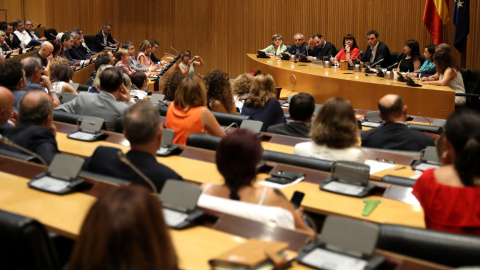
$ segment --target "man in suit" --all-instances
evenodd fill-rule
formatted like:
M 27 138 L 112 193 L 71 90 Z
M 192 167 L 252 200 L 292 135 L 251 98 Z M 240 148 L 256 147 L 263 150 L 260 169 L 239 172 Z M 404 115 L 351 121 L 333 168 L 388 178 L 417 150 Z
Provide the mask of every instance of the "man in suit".
M 25 47 L 30 47 L 38 45 L 42 44 L 41 43 L 40 41 L 33 39 L 27 31 L 25 31 L 25 27 L 23 21 L 19 20 L 16 20 L 12 23 L 15 29 L 14 34 L 20 41 Z
M 60 105 L 60 101 L 57 95 L 53 89 L 52 85 L 48 76 L 42 74 L 43 68 L 41 63 L 39 59 L 35 57 L 28 57 L 21 60 L 22 67 L 25 73 L 26 80 L 26 84 L 23 89 L 24 91 L 37 90 L 43 90 L 48 93 L 53 103 L 53 106 L 56 107 Z
M 68 61 L 68 64 L 71 66 L 75 66 L 73 65 L 78 64 L 78 61 L 73 58 L 70 54 L 70 51 L 68 51 L 72 48 L 73 44 L 73 38 L 70 32 L 65 32 L 61 37 L 60 41 L 61 41 L 63 46 L 63 50 L 60 56 Z
M 22 45 L 20 41 L 13 33 L 14 32 L 14 28 L 12 24 L 10 23 L 5 23 L 7 22 L 3 23 L 0 29 L 1 30 L 5 32 L 5 41 L 9 47 L 13 50 L 20 48 L 24 49 L 23 43 Z
M 25 87 L 26 83 L 25 73 L 19 61 L 7 61 L 0 63 L 0 85 L 5 87 L 9 89 L 12 93 L 14 97 L 14 107 L 16 108 L 21 98 L 26 92 L 22 90 Z
M 129 53 L 129 60 L 127 63 L 130 67 L 136 71 L 141 71 L 146 72 L 150 71 L 151 68 L 153 70 L 157 68 L 155 67 L 149 67 L 141 65 L 137 60 L 135 56 L 135 50 L 134 43 L 129 41 L 122 43 L 122 48 L 127 49 Z
M 125 110 L 123 117 L 124 135 L 130 141 L 131 150 L 125 155 L 126 159 L 148 178 L 147 181 L 142 177 L 123 161 L 118 156 L 119 149 L 108 147 L 98 147 L 90 158 L 85 159 L 84 170 L 125 179 L 144 186 L 151 187 L 147 182 L 151 181 L 155 187 L 156 191 L 160 193 L 167 179 L 173 179 L 182 180 L 182 177 L 169 168 L 157 162 L 156 157 L 156 151 L 161 147 L 162 133 L 162 128 L 160 116 L 156 107 L 148 101 L 141 101 Z
M 323 36 L 320 34 L 315 34 L 309 41 L 309 56 L 306 58 L 310 61 L 316 59 L 323 60 L 323 57 L 326 56 L 329 58 L 336 55 L 336 50 L 335 46 L 331 43 L 325 40 Z
M 93 50 L 97 52 L 103 51 L 105 47 L 111 44 L 118 46 L 120 46 L 120 42 L 119 44 L 111 35 L 112 24 L 105 24 L 103 30 L 102 30 L 96 34 L 95 39 Z
M 13 128 L 7 129 L 3 135 L 13 142 L 37 154 L 48 164 L 50 164 L 56 154 L 59 153 L 55 136 L 56 132 L 56 128 L 53 122 L 53 110 L 50 98 L 43 90 L 33 90 L 26 93 L 22 98 L 19 103 L 18 111 L 19 125 Z M 18 151 L 13 149 L 9 147 L 12 151 Z
M 367 62 L 372 63 L 376 62 L 384 58 L 380 65 L 385 68 L 390 65 L 391 58 L 389 49 L 387 45 L 386 45 L 378 39 L 379 35 L 376 30 L 372 30 L 367 33 L 368 46 L 365 53 L 361 59 L 361 63 Z
M 12 114 L 12 109 L 14 104 L 14 100 L 13 95 L 10 90 L 4 87 L 0 86 L 0 134 L 1 136 L 4 132 L 4 131 L 12 127 L 8 122 Z
M 381 98 L 378 104 L 380 112 L 380 116 L 385 123 L 381 126 L 361 133 L 362 147 L 369 147 L 396 150 L 420 151 L 428 146 L 434 146 L 434 138 L 428 135 L 418 131 L 412 130 L 406 125 L 407 113 L 407 107 L 401 97 L 397 95 L 390 94 Z
M 45 41 L 48 39 L 45 37 L 40 37 L 40 35 L 37 31 L 33 30 L 33 22 L 30 20 L 26 20 L 24 24 L 25 26 L 25 31 L 34 39 L 38 41 Z
M 82 35 L 75 31 L 74 30 L 71 34 L 71 35 L 73 39 L 73 43 L 72 47 L 68 50 L 69 55 L 74 59 L 76 60 L 80 60 L 80 64 L 83 64 L 88 65 L 90 61 L 90 57 L 83 53 L 80 49 L 82 45 Z
M 284 123 L 275 125 L 269 127 L 267 131 L 268 132 L 296 137 L 309 138 L 310 127 L 309 124 L 315 109 L 315 103 L 314 99 L 310 94 L 306 93 L 299 93 L 291 98 L 289 106 L 290 120 L 288 123 Z
M 296 33 L 294 36 L 294 42 L 296 42 L 292 45 L 290 47 L 287 51 L 290 55 L 296 55 L 300 54 L 307 55 L 307 44 L 304 39 L 304 35 L 301 33 Z
M 115 122 L 129 106 L 135 103 L 129 92 L 125 87 L 123 83 L 123 73 L 120 68 L 110 67 L 103 71 L 100 76 L 100 86 L 101 92 L 97 94 L 81 92 L 76 99 L 61 105 L 55 109 L 71 113 L 97 117 L 104 119 L 108 130 L 115 130 Z M 121 99 L 124 101 L 116 101 Z

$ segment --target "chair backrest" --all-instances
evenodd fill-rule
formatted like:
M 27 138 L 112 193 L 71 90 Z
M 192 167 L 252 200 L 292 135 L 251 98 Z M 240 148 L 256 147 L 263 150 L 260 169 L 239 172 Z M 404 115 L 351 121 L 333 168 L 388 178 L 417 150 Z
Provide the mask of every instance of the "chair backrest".
M 201 207 L 219 212 L 225 213 L 250 219 L 266 223 L 269 222 L 275 222 L 279 227 L 295 230 L 294 219 L 292 213 L 289 211 L 280 207 L 259 205 L 240 201 L 233 200 L 202 194 L 196 204 Z
M 45 29 L 44 32 L 44 36 L 48 39 L 46 40 L 52 41 L 50 40 L 55 40 L 58 33 L 57 33 L 56 29 L 52 28 L 50 29 Z
M 404 54 L 400 52 L 391 52 L 390 60 L 390 64 L 391 62 L 392 64 L 397 62 L 401 60 L 404 56 Z
M 68 113 L 64 111 L 58 110 L 54 110 L 54 119 L 52 120 L 59 122 L 70 124 L 77 125 L 77 123 L 81 123 L 81 120 L 83 120 L 85 116 L 85 115 L 76 114 L 72 113 Z M 104 130 L 106 130 L 106 126 L 105 122 L 104 122 L 101 129 Z M 80 122 L 76 122 L 79 120 L 80 120 Z
M 266 150 L 264 150 L 262 157 L 264 160 L 296 166 L 301 167 L 317 170 L 326 171 L 330 172 L 332 167 L 334 163 L 333 161 L 325 160 L 314 158 L 304 157 L 296 155 L 277 152 Z
M 95 36 L 93 35 L 85 35 L 84 37 L 85 43 L 89 49 L 93 51 L 93 49 L 95 42 Z
M 186 144 L 188 146 L 200 148 L 210 150 L 216 150 L 217 146 L 221 139 L 221 137 L 214 136 L 201 134 L 200 134 L 193 133 L 188 136 Z
M 168 107 L 163 105 L 157 104 L 159 105 L 156 105 L 159 112 L 161 116 L 165 116 L 165 118 L 168 110 Z
M 63 95 L 62 93 L 61 104 L 66 103 L 73 100 L 77 98 L 78 95 L 73 93 L 64 93 Z
M 397 185 L 407 187 L 413 187 L 416 181 L 408 178 L 391 175 L 384 175 L 381 180 L 382 182 Z
M 31 270 L 35 269 L 52 270 L 61 269 L 57 253 L 43 225 L 35 220 L 0 210 L 0 237 L 1 241 L 0 250 L 0 263 L 2 269 L 26 269 Z
M 380 224 L 380 236 L 377 244 L 377 248 L 402 254 L 441 264 L 447 265 L 453 267 L 480 265 L 480 237 L 469 235 L 458 234 L 426 229 L 415 228 L 406 226 L 387 224 Z
M 223 126 L 228 126 L 233 123 L 235 122 L 239 126 L 240 126 L 243 120 L 253 119 L 250 116 L 237 114 L 225 113 L 212 111 L 212 113 L 215 117 L 218 123 Z

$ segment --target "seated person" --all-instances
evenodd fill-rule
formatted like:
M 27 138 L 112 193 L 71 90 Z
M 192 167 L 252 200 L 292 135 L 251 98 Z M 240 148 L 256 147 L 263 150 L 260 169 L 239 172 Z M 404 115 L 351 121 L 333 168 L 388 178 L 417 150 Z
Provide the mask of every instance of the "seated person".
M 141 71 L 137 71 L 139 72 L 136 72 L 130 76 L 129 77 L 131 81 L 132 86 L 132 90 L 138 90 L 147 91 L 148 85 L 148 79 L 145 73 Z
M 245 73 L 240 75 L 234 80 L 233 87 L 234 101 L 237 108 L 237 111 L 241 112 L 246 99 L 249 95 L 250 93 L 250 89 L 253 78 L 253 76 L 249 73 Z
M 72 80 L 74 73 L 73 69 L 69 66 L 65 64 L 59 64 L 51 73 L 50 77 L 52 82 L 52 86 L 54 91 L 59 94 L 63 94 L 67 93 L 78 94 L 78 92 L 69 84 Z
M 331 98 L 324 104 L 316 116 L 312 123 L 310 134 L 313 141 L 300 143 L 294 146 L 294 154 L 303 156 L 335 161 L 340 160 L 345 160 L 359 162 L 363 163 L 365 158 L 361 150 L 353 147 L 358 143 L 358 131 L 357 122 L 354 111 L 350 103 L 344 99 L 340 98 Z
M 93 51 L 100 52 L 104 50 L 106 46 L 112 45 L 116 46 L 120 46 L 120 43 L 115 40 L 112 36 L 111 34 L 112 26 L 111 24 L 106 24 L 103 26 L 103 30 L 99 31 L 96 35 L 95 38 L 95 42 L 93 46 Z
M 90 57 L 83 53 L 84 52 L 80 49 L 82 46 L 82 42 L 83 38 L 82 34 L 77 31 L 73 31 L 71 34 L 73 38 L 73 44 L 71 48 L 69 49 L 69 53 L 72 58 L 77 60 L 81 60 L 85 61 L 80 63 L 81 64 L 88 65 L 90 62 Z
M 353 60 L 357 60 L 360 56 L 360 54 L 355 38 L 352 34 L 348 34 L 344 37 L 343 42 L 344 46 L 336 55 L 333 59 L 331 59 L 332 62 L 336 62 L 341 60 L 345 60 L 348 61 L 349 65 L 353 66 Z
M 295 210 L 294 206 L 289 202 L 281 192 L 270 187 L 256 187 L 253 185 L 256 179 L 256 171 L 257 165 L 261 158 L 263 150 L 257 135 L 245 129 L 238 129 L 224 137 L 217 146 L 216 159 L 217 168 L 224 178 L 225 184 L 219 185 L 208 183 L 203 184 L 202 187 L 204 194 L 261 205 L 281 207 L 291 212 L 294 218 L 296 228 L 305 230 L 313 234 L 313 230 L 307 226 L 303 221 L 301 211 Z
M 131 75 L 135 73 L 136 72 L 128 63 L 130 59 L 129 53 L 127 49 L 120 48 L 116 53 L 118 61 L 115 66 L 121 68 L 123 72 L 127 74 L 127 75 Z
M 335 55 L 336 55 L 336 49 L 334 45 L 326 40 L 321 34 L 315 34 L 309 41 L 309 46 L 312 47 L 308 49 L 308 55 L 310 55 L 306 58 L 309 60 L 319 59 L 317 60 L 323 60 L 325 56 L 329 59 L 330 58 Z
M 433 62 L 433 55 L 435 51 L 436 46 L 434 44 L 430 44 L 425 47 L 423 55 L 425 58 L 425 60 L 419 70 L 412 72 L 406 74 L 412 77 L 422 77 L 434 75 L 436 72 L 435 65 Z M 435 70 L 434 72 L 432 71 Z
M 50 96 L 53 103 L 52 104 L 54 108 L 60 105 L 60 100 L 55 92 L 48 76 L 42 75 L 43 68 L 41 62 L 38 58 L 34 57 L 26 57 L 21 60 L 21 63 L 25 72 L 26 81 L 26 85 L 23 89 L 24 91 L 35 90 L 45 90 Z
M 13 95 L 10 90 L 4 87 L 0 86 L 0 134 L 1 136 L 4 132 L 4 131 L 13 127 L 9 122 L 10 119 L 12 115 L 12 109 L 14 104 L 14 100 Z
M 228 74 L 220 70 L 213 70 L 205 75 L 204 79 L 207 90 L 207 107 L 212 111 L 237 114 L 236 108 L 233 102 L 233 95 Z
M 151 68 L 153 68 L 153 72 L 162 66 L 159 64 L 157 65 L 151 60 L 150 55 L 152 49 L 152 45 L 148 40 L 144 40 L 140 46 L 139 48 L 139 52 L 137 57 L 137 61 L 143 66 Z
M 206 91 L 204 82 L 199 76 L 193 75 L 185 78 L 178 87 L 174 102 L 171 103 L 168 109 L 165 124 L 166 127 L 175 131 L 174 144 L 182 145 L 186 145 L 188 136 L 193 133 L 201 133 L 206 131 L 211 135 L 224 137 L 226 134 L 222 129 L 214 116 L 209 109 L 205 107 L 207 102 L 206 99 Z
M 381 67 L 385 68 L 390 65 L 390 61 L 391 55 L 388 46 L 379 40 L 379 35 L 376 30 L 372 30 L 367 33 L 368 46 L 361 60 L 362 64 L 366 62 L 371 63 L 376 63 L 382 59 L 384 60 L 380 63 Z
M 193 75 L 195 74 L 194 67 L 199 67 L 204 65 L 203 59 L 199 56 L 195 56 L 192 58 L 191 52 L 187 50 L 187 51 L 182 52 L 181 57 L 181 62 L 178 66 L 178 70 L 182 73 L 186 75 Z
M 178 71 L 174 71 L 167 75 L 163 89 L 163 93 L 165 96 L 165 100 L 168 101 L 173 101 L 175 97 L 175 94 L 181 81 L 186 77 L 185 74 L 182 73 Z
M 111 188 L 100 195 L 97 201 L 92 205 L 84 221 L 69 262 L 68 269 L 73 270 L 98 269 L 156 269 L 175 270 L 179 269 L 176 254 L 169 231 L 164 219 L 161 204 L 156 197 L 151 196 L 144 188 L 136 186 Z
M 267 132 L 297 137 L 309 138 L 310 127 L 309 125 L 313 114 L 315 109 L 315 100 L 310 94 L 306 93 L 300 93 L 293 96 L 290 102 L 289 107 L 290 120 L 288 123 L 284 123 L 271 126 L 268 128 Z
M 67 112 L 101 118 L 105 120 L 105 124 L 107 129 L 112 131 L 115 130 L 115 123 L 118 117 L 120 117 L 128 106 L 134 104 L 135 102 L 131 97 L 129 91 L 127 91 L 123 83 L 123 73 L 119 68 L 111 67 L 104 70 L 100 75 L 100 93 L 98 94 L 87 93 L 81 92 L 76 99 L 63 104 L 55 109 Z M 119 102 L 120 97 L 123 101 Z
M 96 74 L 91 87 L 89 88 L 87 92 L 90 93 L 96 93 L 96 94 L 100 93 L 101 89 L 100 88 L 100 76 L 103 71 L 108 68 L 114 66 L 107 64 L 103 64 L 105 65 L 101 65 L 96 72 Z
M 419 45 L 417 41 L 415 40 L 408 40 L 405 44 L 404 49 L 405 55 L 398 65 L 398 70 L 401 72 L 407 72 L 414 71 L 420 69 L 421 65 L 421 57 L 419 49 Z
M 475 235 L 480 236 L 480 208 L 478 204 L 478 199 L 480 195 L 480 172 L 478 168 L 478 158 L 480 158 L 480 117 L 476 112 L 467 109 L 455 111 L 448 119 L 445 128 L 445 137 L 443 143 L 444 149 L 442 162 L 443 166 L 437 169 L 426 170 L 414 185 L 412 193 L 416 196 L 422 207 L 425 214 L 424 218 L 426 227 L 431 229 Z
M 267 131 L 268 127 L 277 124 L 286 123 L 283 111 L 278 101 L 275 97 L 274 90 L 275 92 L 275 82 L 272 76 L 268 74 L 261 74 L 254 77 L 251 87 L 249 96 L 245 101 L 241 114 L 250 116 L 255 120 L 263 122 L 263 125 L 261 131 Z
M 412 130 L 406 125 L 407 113 L 407 107 L 401 97 L 397 95 L 390 94 L 381 98 L 378 104 L 380 112 L 380 116 L 385 123 L 381 126 L 361 133 L 362 145 L 364 147 L 369 147 L 395 150 L 420 151 L 424 149 L 428 146 L 434 146 L 434 138 L 428 135 L 418 131 Z
M 21 98 L 27 91 L 22 91 L 26 85 L 25 71 L 24 71 L 22 66 L 19 61 L 5 61 L 0 64 L 0 85 L 5 87 L 9 89 L 12 93 L 14 97 L 14 108 L 16 108 Z
M 296 42 L 292 45 L 290 47 L 287 51 L 290 55 L 298 55 L 300 54 L 307 55 L 307 43 L 305 42 L 304 35 L 301 33 L 296 33 L 294 36 L 294 42 Z
M 41 46 L 39 51 L 35 54 L 34 53 L 33 57 L 38 58 L 41 62 L 44 69 L 43 74 L 49 76 L 49 66 L 51 61 L 53 57 L 52 52 L 53 54 L 54 46 L 49 42 L 43 42 Z
M 55 137 L 56 133 L 56 128 L 53 122 L 53 109 L 50 97 L 44 90 L 32 90 L 27 92 L 26 92 L 19 102 L 18 111 L 18 115 L 19 125 L 13 128 L 6 130 L 3 135 L 15 143 L 37 154 L 45 161 L 47 165 L 50 164 L 56 154 L 59 153 Z M 22 152 L 13 148 L 9 147 L 11 151 Z
M 126 154 L 126 158 L 146 176 L 155 186 L 157 193 L 161 191 L 167 179 L 175 179 L 182 180 L 182 177 L 169 168 L 157 162 L 156 157 L 156 151 L 161 147 L 162 131 L 162 127 L 159 114 L 157 109 L 154 105 L 147 101 L 140 101 L 124 111 L 123 118 L 124 134 L 126 138 L 130 142 L 131 150 Z M 86 159 L 84 165 L 84 170 L 92 172 L 120 178 L 145 186 L 151 189 L 150 183 L 148 183 L 129 166 L 121 161 L 118 156 L 119 149 L 110 147 L 99 146 L 95 151 L 92 156 Z
M 156 70 L 156 66 L 151 66 L 149 67 L 141 65 L 137 60 L 135 56 L 135 50 L 134 43 L 129 41 L 122 43 L 122 48 L 128 50 L 129 54 L 129 60 L 127 64 L 134 70 L 137 71 L 142 71 L 147 72 Z
M 97 71 L 101 65 L 109 65 L 111 61 L 109 57 L 105 55 L 102 55 L 97 58 L 94 64 L 95 68 L 95 70 L 90 74 L 90 78 L 88 79 L 87 84 L 91 86 L 96 77 Z
M 14 34 L 25 48 L 27 48 L 41 44 L 41 42 L 37 40 L 32 38 L 29 33 L 25 30 L 24 22 L 20 20 L 13 20 L 13 25 L 15 29 Z
M 283 43 L 283 39 L 281 35 L 279 34 L 274 34 L 271 39 L 273 44 L 262 50 L 264 52 L 269 56 L 273 56 L 280 55 L 287 50 L 287 48 Z

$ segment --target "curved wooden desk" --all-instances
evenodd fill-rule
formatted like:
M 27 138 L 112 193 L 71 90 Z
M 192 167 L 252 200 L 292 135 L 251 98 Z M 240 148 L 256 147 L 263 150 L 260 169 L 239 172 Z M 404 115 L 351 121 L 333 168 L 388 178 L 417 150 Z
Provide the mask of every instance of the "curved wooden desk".
M 406 86 L 406 84 L 395 80 L 387 80 L 371 74 L 367 76 L 362 72 L 356 72 L 337 69 L 314 66 L 310 63 L 296 63 L 282 60 L 278 61 L 274 58 L 267 59 L 263 58 L 256 58 L 256 54 L 247 54 L 247 71 L 258 70 L 265 74 L 271 74 L 274 78 L 277 86 L 287 89 L 294 89 L 298 92 L 306 92 L 311 94 L 315 99 L 316 103 L 323 104 L 331 97 L 341 97 L 351 101 L 353 108 L 369 110 L 378 110 L 377 103 L 380 98 L 387 94 L 396 94 L 401 95 L 408 107 L 408 113 L 414 115 L 421 114 L 425 116 L 445 119 L 454 109 L 455 94 L 453 90 L 445 86 L 439 86 L 425 85 L 417 88 Z

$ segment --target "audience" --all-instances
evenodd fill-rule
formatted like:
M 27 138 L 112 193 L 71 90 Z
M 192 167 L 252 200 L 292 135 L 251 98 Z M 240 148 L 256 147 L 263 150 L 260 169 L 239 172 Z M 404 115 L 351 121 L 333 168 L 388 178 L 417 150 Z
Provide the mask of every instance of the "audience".
M 144 66 L 140 64 L 137 60 L 135 56 L 135 48 L 133 42 L 126 41 L 128 42 L 124 42 L 122 46 L 123 49 L 127 49 L 129 53 L 129 60 L 127 64 L 134 70 L 137 71 L 142 71 L 147 72 L 155 70 L 155 68 L 154 66 L 150 67 Z
M 14 107 L 16 108 L 21 98 L 25 92 L 23 89 L 26 85 L 25 71 L 24 71 L 20 62 L 16 61 L 5 61 L 0 64 L 0 85 L 5 87 L 9 89 L 12 93 L 14 97 Z
M 91 157 L 86 159 L 84 165 L 84 169 L 92 172 L 125 179 L 147 187 L 160 193 L 167 179 L 175 179 L 182 180 L 182 177 L 172 170 L 156 161 L 156 151 L 161 147 L 162 133 L 162 127 L 159 113 L 156 107 L 148 101 L 140 101 L 124 111 L 123 118 L 124 135 L 130 143 L 131 150 L 126 154 L 126 158 L 146 176 L 154 185 L 155 189 L 130 167 L 119 159 L 118 155 L 119 149 L 110 147 L 100 146 L 97 148 Z
M 44 69 L 43 73 L 48 76 L 49 74 L 49 64 L 53 57 L 52 54 L 54 50 L 54 46 L 49 42 L 43 42 L 41 46 L 39 51 L 37 53 L 33 55 L 33 57 L 40 59 L 42 65 Z
M 176 92 L 180 83 L 186 76 L 182 73 L 178 71 L 174 71 L 167 75 L 163 89 L 163 93 L 165 96 L 165 100 L 169 101 L 173 101 L 175 97 Z
M 233 87 L 234 101 L 238 111 L 241 112 L 246 98 L 248 97 L 250 93 L 250 89 L 253 78 L 253 76 L 249 73 L 246 73 L 239 75 L 234 81 Z
M 112 45 L 119 46 L 120 46 L 120 42 L 119 44 L 115 39 L 114 40 L 111 34 L 112 26 L 111 24 L 106 24 L 103 26 L 103 30 L 99 31 L 96 35 L 95 38 L 95 42 L 92 49 L 97 52 L 100 52 L 104 50 L 106 46 Z
M 75 245 L 68 267 L 71 270 L 100 269 L 155 269 L 178 270 L 177 256 L 167 227 L 164 219 L 161 204 L 156 197 L 150 196 L 146 190 L 140 187 L 120 187 L 107 191 L 94 203 L 86 217 Z
M 90 61 L 90 57 L 83 53 L 80 49 L 81 46 L 82 48 L 82 36 L 78 31 L 74 31 L 71 33 L 73 40 L 73 44 L 71 48 L 69 49 L 69 53 L 72 58 L 76 60 L 81 60 L 81 64 L 88 65 Z
M 52 58 L 55 58 L 60 57 L 63 51 L 63 46 L 61 41 L 59 40 L 52 40 L 50 43 L 53 45 Z
M 12 23 L 8 23 L 4 22 L 1 27 L 0 30 L 3 30 L 5 33 L 5 41 L 9 47 L 13 50 L 21 48 L 24 49 L 24 47 L 22 43 L 20 41 L 17 36 L 13 34 L 14 30 Z
M 345 160 L 359 162 L 363 163 L 365 158 L 361 150 L 353 147 L 358 143 L 358 131 L 357 122 L 354 111 L 351 105 L 347 100 L 340 98 L 331 98 L 323 105 L 313 121 L 310 133 L 312 140 L 311 142 L 305 142 L 297 144 L 294 149 L 294 154 L 303 156 L 335 161 L 340 160 Z
M 43 68 L 39 59 L 34 57 L 28 57 L 21 60 L 22 67 L 25 73 L 26 80 L 26 84 L 23 89 L 24 91 L 35 90 L 43 90 L 47 92 L 50 96 L 53 103 L 53 107 L 60 105 L 60 101 L 54 90 L 51 82 L 48 76 L 42 75 Z
M 415 130 L 411 130 L 406 124 L 407 112 L 407 107 L 401 97 L 397 95 L 390 94 L 381 98 L 378 104 L 381 119 L 385 122 L 382 126 L 361 133 L 362 142 L 362 146 L 367 147 L 379 148 L 397 150 L 420 151 L 424 149 L 428 146 L 434 146 L 434 138 L 421 132 Z
M 50 164 L 56 154 L 59 153 L 55 137 L 56 133 L 56 128 L 53 122 L 53 109 L 50 97 L 42 90 L 30 90 L 20 100 L 18 108 L 18 114 L 19 126 L 5 130 L 3 135 L 18 145 L 38 154 L 47 164 Z M 22 152 L 10 147 L 8 147 L 13 151 Z
M 23 21 L 19 20 L 14 20 L 12 24 L 15 29 L 14 34 L 20 41 L 24 48 L 32 47 L 33 46 L 40 45 L 41 43 L 40 41 L 33 39 L 27 31 L 25 31 L 25 27 Z
M 246 100 L 241 112 L 242 115 L 249 115 L 255 120 L 263 122 L 262 131 L 267 131 L 269 126 L 286 122 L 283 111 L 278 101 L 275 97 L 274 90 L 275 92 L 275 83 L 273 77 L 268 74 L 260 74 L 253 79 L 250 91 L 250 94 Z
M 158 51 L 159 45 L 158 41 L 154 40 L 149 40 L 152 46 L 152 51 L 151 49 L 150 57 L 154 64 L 159 64 L 163 65 L 167 64 L 167 62 L 162 60 L 161 59 L 156 57 L 154 54 L 154 53 L 157 49 Z
M 12 114 L 12 110 L 14 103 L 14 99 L 13 95 L 11 91 L 4 87 L 0 86 L 0 135 L 3 135 L 4 131 L 12 127 L 8 122 Z
M 60 56 L 68 61 L 68 64 L 71 66 L 78 65 L 78 61 L 73 58 L 70 54 L 70 49 L 72 48 L 73 44 L 73 38 L 70 32 L 65 32 L 61 37 L 60 41 L 62 42 L 63 51 L 61 52 Z
M 224 185 L 219 185 L 208 183 L 202 185 L 203 193 L 209 195 L 261 205 L 276 206 L 283 208 L 291 212 L 294 218 L 296 228 L 312 232 L 314 231 L 303 222 L 301 211 L 295 210 L 294 206 L 289 202 L 281 192 L 270 187 L 255 187 L 254 183 L 256 179 L 257 169 L 257 165 L 261 158 L 263 150 L 259 139 L 257 135 L 245 129 L 238 129 L 222 139 L 218 145 L 216 153 L 216 160 L 217 168 L 224 178 Z
M 99 94 L 84 93 L 80 93 L 77 98 L 58 107 L 55 109 L 67 112 L 89 116 L 98 117 L 104 119 L 107 130 L 115 130 L 115 123 L 117 118 L 120 117 L 128 106 L 134 104 L 135 102 L 131 97 L 129 92 L 125 88 L 123 81 L 123 73 L 119 68 L 111 67 L 104 70 L 100 75 L 100 88 L 101 90 Z M 121 98 L 125 101 L 123 102 L 118 102 L 116 101 Z
M 227 113 L 237 113 L 235 105 L 233 101 L 233 96 L 228 74 L 220 70 L 213 70 L 206 74 L 204 78 L 205 84 L 207 88 L 207 107 L 212 111 L 222 112 Z
M 65 64 L 59 64 L 51 73 L 50 77 L 52 82 L 52 86 L 55 92 L 59 94 L 63 94 L 67 93 L 78 94 L 76 90 L 69 84 L 71 81 L 74 74 L 74 72 L 71 67 Z
M 175 131 L 174 144 L 185 145 L 189 135 L 193 133 L 201 133 L 204 131 L 211 135 L 218 136 L 225 136 L 225 132 L 221 128 L 213 114 L 206 107 L 206 91 L 204 82 L 199 76 L 193 75 L 185 78 L 180 84 L 177 90 L 174 101 L 170 105 L 168 109 L 165 124 L 166 127 Z
M 111 60 L 108 55 L 102 55 L 98 57 L 97 57 L 95 62 L 94 65 L 95 69 L 90 75 L 90 77 L 87 82 L 87 85 L 92 85 L 97 73 L 97 69 L 98 70 L 100 66 L 105 65 L 110 65 Z
M 180 72 L 186 75 L 193 75 L 195 74 L 194 67 L 201 66 L 205 65 L 204 64 L 203 59 L 199 56 L 198 55 L 191 58 L 191 52 L 187 50 L 187 51 L 182 52 L 181 57 L 180 57 L 182 62 L 178 65 L 178 68 Z
M 88 93 L 100 93 L 101 89 L 100 88 L 100 76 L 103 71 L 108 68 L 114 66 L 107 64 L 103 65 L 101 65 L 96 72 L 96 75 L 92 83 L 92 86 L 88 89 Z M 107 59 L 109 59 L 108 56 Z
M 289 105 L 290 121 L 287 123 L 283 123 L 275 125 L 270 126 L 267 130 L 267 132 L 290 136 L 298 137 L 309 138 L 310 127 L 309 125 L 315 109 L 315 100 L 310 94 L 306 93 L 300 93 L 292 97 Z
M 130 79 L 132 84 L 132 88 L 134 89 L 146 91 L 148 87 L 148 79 L 145 73 L 141 71 L 138 71 L 130 76 Z
M 151 61 L 150 54 L 152 49 L 152 45 L 148 40 L 144 40 L 140 46 L 139 48 L 139 52 L 137 57 L 137 61 L 143 66 L 150 67 L 148 68 L 154 67 L 154 70 L 158 69 L 160 65 L 155 65 L 152 60 Z
M 31 38 L 41 42 L 45 41 L 48 39 L 45 37 L 40 37 L 40 35 L 38 31 L 33 30 L 33 24 L 32 20 L 27 20 L 24 22 L 25 30 L 31 37 Z
M 129 62 L 130 58 L 128 50 L 122 48 L 117 51 L 117 57 L 118 61 L 115 66 L 121 68 L 123 72 L 127 74 L 127 75 L 131 75 L 135 73 L 135 71 L 131 66 L 127 64 Z
M 448 119 L 445 128 L 445 136 L 443 143 L 444 148 L 443 157 L 443 166 L 437 169 L 426 170 L 414 185 L 412 193 L 416 196 L 424 211 L 425 224 L 427 228 L 451 232 L 480 235 L 480 208 L 477 203 L 480 195 L 480 171 L 477 158 L 480 158 L 480 117 L 476 112 L 465 109 L 454 112 Z

